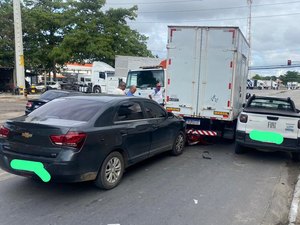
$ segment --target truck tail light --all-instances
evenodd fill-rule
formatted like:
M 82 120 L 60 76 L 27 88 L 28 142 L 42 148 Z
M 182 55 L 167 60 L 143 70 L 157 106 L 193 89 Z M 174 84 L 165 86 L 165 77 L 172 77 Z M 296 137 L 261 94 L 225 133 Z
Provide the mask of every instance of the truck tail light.
M 50 138 L 53 144 L 61 146 L 64 146 L 73 147 L 77 149 L 80 149 L 83 145 L 87 135 L 85 133 L 75 132 L 68 132 L 67 134 L 59 135 L 51 135 Z
M 7 128 L 3 126 L 1 126 L 0 129 L 0 138 L 7 138 L 10 132 L 11 131 Z
M 241 123 L 247 123 L 248 117 L 249 116 L 245 114 L 241 114 L 239 119 Z

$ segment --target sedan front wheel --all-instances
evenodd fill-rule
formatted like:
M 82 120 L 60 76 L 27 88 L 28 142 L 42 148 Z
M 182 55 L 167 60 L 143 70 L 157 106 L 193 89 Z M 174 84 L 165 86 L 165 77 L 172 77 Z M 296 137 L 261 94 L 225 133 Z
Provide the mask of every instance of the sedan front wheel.
M 175 140 L 173 146 L 172 151 L 172 155 L 176 156 L 182 154 L 184 149 L 185 143 L 185 136 L 183 132 L 181 131 L 180 131 Z
M 95 181 L 95 185 L 100 188 L 108 190 L 113 188 L 117 186 L 120 182 L 123 175 L 124 169 L 124 160 L 122 155 L 118 152 L 112 152 L 105 158 L 104 162 L 103 162 L 97 177 Z

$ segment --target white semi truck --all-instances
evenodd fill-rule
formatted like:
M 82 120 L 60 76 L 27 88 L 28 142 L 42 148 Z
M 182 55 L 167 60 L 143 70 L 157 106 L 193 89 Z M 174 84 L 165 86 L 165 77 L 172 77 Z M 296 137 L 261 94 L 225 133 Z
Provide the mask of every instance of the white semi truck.
M 181 116 L 185 119 L 188 126 L 187 132 L 189 142 L 198 142 L 204 136 L 220 136 L 230 139 L 234 139 L 237 118 L 242 109 L 242 106 L 245 101 L 246 90 L 248 71 L 248 63 L 249 45 L 245 38 L 238 27 L 210 27 L 188 26 L 168 26 L 168 42 L 167 46 L 168 54 L 167 60 L 168 64 L 167 71 L 166 102 L 166 109 L 169 111 Z
M 103 62 L 99 61 L 95 61 L 92 65 L 92 72 L 90 76 L 85 76 L 88 77 L 88 81 L 84 80 L 79 86 L 79 91 L 89 93 L 87 92 L 100 93 L 105 93 L 112 94 L 114 91 L 118 86 L 119 82 L 127 78 L 117 77 L 115 75 L 115 69 L 109 65 Z

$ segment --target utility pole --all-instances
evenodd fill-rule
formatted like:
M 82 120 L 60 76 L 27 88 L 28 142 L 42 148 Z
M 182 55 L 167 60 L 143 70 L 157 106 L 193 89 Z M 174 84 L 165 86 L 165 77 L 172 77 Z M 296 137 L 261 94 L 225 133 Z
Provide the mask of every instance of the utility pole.
M 25 75 L 24 64 L 23 45 L 22 30 L 21 13 L 21 9 L 20 0 L 13 0 L 14 23 L 15 41 L 15 68 L 17 84 L 18 88 L 23 87 L 23 93 L 25 97 Z

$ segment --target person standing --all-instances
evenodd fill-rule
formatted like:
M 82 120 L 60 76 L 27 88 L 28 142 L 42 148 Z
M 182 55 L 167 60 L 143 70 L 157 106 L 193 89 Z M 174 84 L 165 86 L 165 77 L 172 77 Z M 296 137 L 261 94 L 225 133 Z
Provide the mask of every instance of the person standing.
M 157 102 L 158 104 L 163 105 L 164 105 L 163 97 L 163 93 L 161 88 L 161 84 L 159 82 L 158 84 L 157 82 L 156 87 L 149 96 L 149 98 Z
M 128 96 L 134 96 L 134 94 L 136 91 L 136 87 L 137 86 L 133 85 L 131 86 L 130 87 L 130 88 L 128 92 L 125 94 Z
M 115 89 L 114 94 L 119 95 L 126 95 L 125 91 L 126 85 L 126 83 L 122 81 L 119 83 L 118 89 L 117 87 L 116 90 Z

